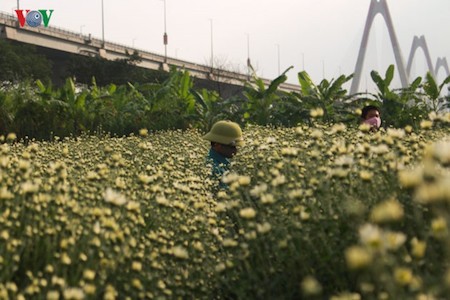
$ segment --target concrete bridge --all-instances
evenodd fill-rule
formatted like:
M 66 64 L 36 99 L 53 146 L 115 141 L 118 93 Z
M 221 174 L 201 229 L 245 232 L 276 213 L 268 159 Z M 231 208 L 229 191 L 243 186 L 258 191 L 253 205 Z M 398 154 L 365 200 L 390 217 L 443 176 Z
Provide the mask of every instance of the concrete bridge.
M 105 41 L 91 37 L 91 35 L 85 35 L 49 26 L 32 27 L 28 26 L 20 27 L 19 21 L 13 16 L 8 14 L 0 13 L 0 38 L 6 39 L 18 42 L 30 44 L 41 47 L 55 50 L 59 52 L 88 56 L 97 56 L 108 60 L 127 59 L 129 55 L 136 51 L 141 60 L 137 63 L 137 66 L 149 69 L 163 71 L 169 71 L 170 67 L 172 66 L 189 71 L 192 76 L 203 81 L 211 81 L 223 84 L 228 88 L 234 90 L 241 90 L 245 82 L 249 79 L 248 75 L 220 69 L 194 63 L 141 50 L 136 50 L 128 46 Z M 288 91 L 300 91 L 300 86 L 287 83 L 283 83 L 280 87 L 281 90 Z M 271 80 L 263 79 L 267 86 Z

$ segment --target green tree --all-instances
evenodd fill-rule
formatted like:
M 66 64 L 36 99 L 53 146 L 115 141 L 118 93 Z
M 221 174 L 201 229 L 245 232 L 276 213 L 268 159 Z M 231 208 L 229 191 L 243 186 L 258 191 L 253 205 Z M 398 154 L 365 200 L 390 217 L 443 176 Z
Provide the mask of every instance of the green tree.
M 123 85 L 129 83 L 162 82 L 168 78 L 167 72 L 145 69 L 137 66 L 141 59 L 136 51 L 132 53 L 128 53 L 126 58 L 112 61 L 104 59 L 100 57 L 76 56 L 72 56 L 68 66 L 67 77 L 75 77 L 77 81 L 86 84 L 90 84 L 93 76 L 96 80 L 96 83 L 100 86 L 105 86 L 111 83 L 118 85 Z
M 16 44 L 4 40 L 0 40 L 0 81 L 18 82 L 28 79 L 39 79 L 47 81 L 52 77 L 52 63 L 44 56 L 37 53 L 36 47 L 25 44 Z

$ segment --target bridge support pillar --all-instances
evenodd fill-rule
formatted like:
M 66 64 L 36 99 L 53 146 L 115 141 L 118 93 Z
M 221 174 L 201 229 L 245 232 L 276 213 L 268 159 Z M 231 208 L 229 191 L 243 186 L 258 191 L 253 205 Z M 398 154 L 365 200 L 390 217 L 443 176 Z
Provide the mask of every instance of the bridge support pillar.
M 169 72 L 170 70 L 170 69 L 169 65 L 165 62 L 163 62 L 162 64 L 161 62 L 160 69 L 162 71 Z
M 0 38 L 6 38 L 6 26 L 2 25 L 0 25 Z
M 106 59 L 106 50 L 104 48 L 100 48 L 99 51 L 99 56 L 102 58 Z

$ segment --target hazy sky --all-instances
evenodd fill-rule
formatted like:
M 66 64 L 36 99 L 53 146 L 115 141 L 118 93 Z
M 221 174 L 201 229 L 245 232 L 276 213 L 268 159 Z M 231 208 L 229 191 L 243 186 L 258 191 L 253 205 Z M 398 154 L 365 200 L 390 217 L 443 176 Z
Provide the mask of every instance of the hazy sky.
M 279 67 L 281 72 L 292 65 L 294 69 L 288 73 L 290 83 L 298 83 L 296 74 L 304 68 L 317 83 L 324 78 L 335 78 L 340 74 L 350 74 L 354 72 L 356 61 L 371 0 L 195 0 L 166 0 L 166 21 L 169 40 L 167 51 L 169 56 L 203 64 L 209 64 L 211 55 L 211 26 L 213 51 L 216 62 L 246 72 L 246 63 L 248 52 L 252 63 L 260 76 L 270 79 L 277 77 Z M 387 0 L 405 64 L 408 58 L 414 36 L 425 35 L 434 65 L 438 57 L 446 57 L 450 64 L 450 0 Z M 164 0 L 104 0 L 105 40 L 128 45 L 164 55 L 163 35 L 164 29 Z M 20 0 L 20 9 L 55 9 L 49 25 L 102 38 L 101 18 L 101 0 Z M 377 15 L 372 28 L 360 90 L 371 89 L 370 70 L 376 69 L 383 73 L 389 64 L 395 63 L 387 29 L 381 15 Z M 411 78 L 423 75 L 426 71 L 426 63 L 423 53 L 420 49 L 415 57 Z M 17 0 L 0 0 L 0 11 L 11 13 L 17 7 Z M 446 76 L 442 68 L 438 75 L 438 81 Z

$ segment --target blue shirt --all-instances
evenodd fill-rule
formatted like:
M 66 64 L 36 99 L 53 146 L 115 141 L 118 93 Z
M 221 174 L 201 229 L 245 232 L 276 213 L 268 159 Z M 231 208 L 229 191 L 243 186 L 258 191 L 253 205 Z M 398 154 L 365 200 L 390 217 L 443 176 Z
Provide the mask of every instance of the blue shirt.
M 219 184 L 219 187 L 222 188 L 226 189 L 229 187 L 225 184 L 221 180 L 225 172 L 229 171 L 230 165 L 230 160 L 216 151 L 212 149 L 211 148 L 208 154 L 207 161 L 207 162 L 213 165 L 212 166 L 211 176 L 213 180 L 217 180 Z

